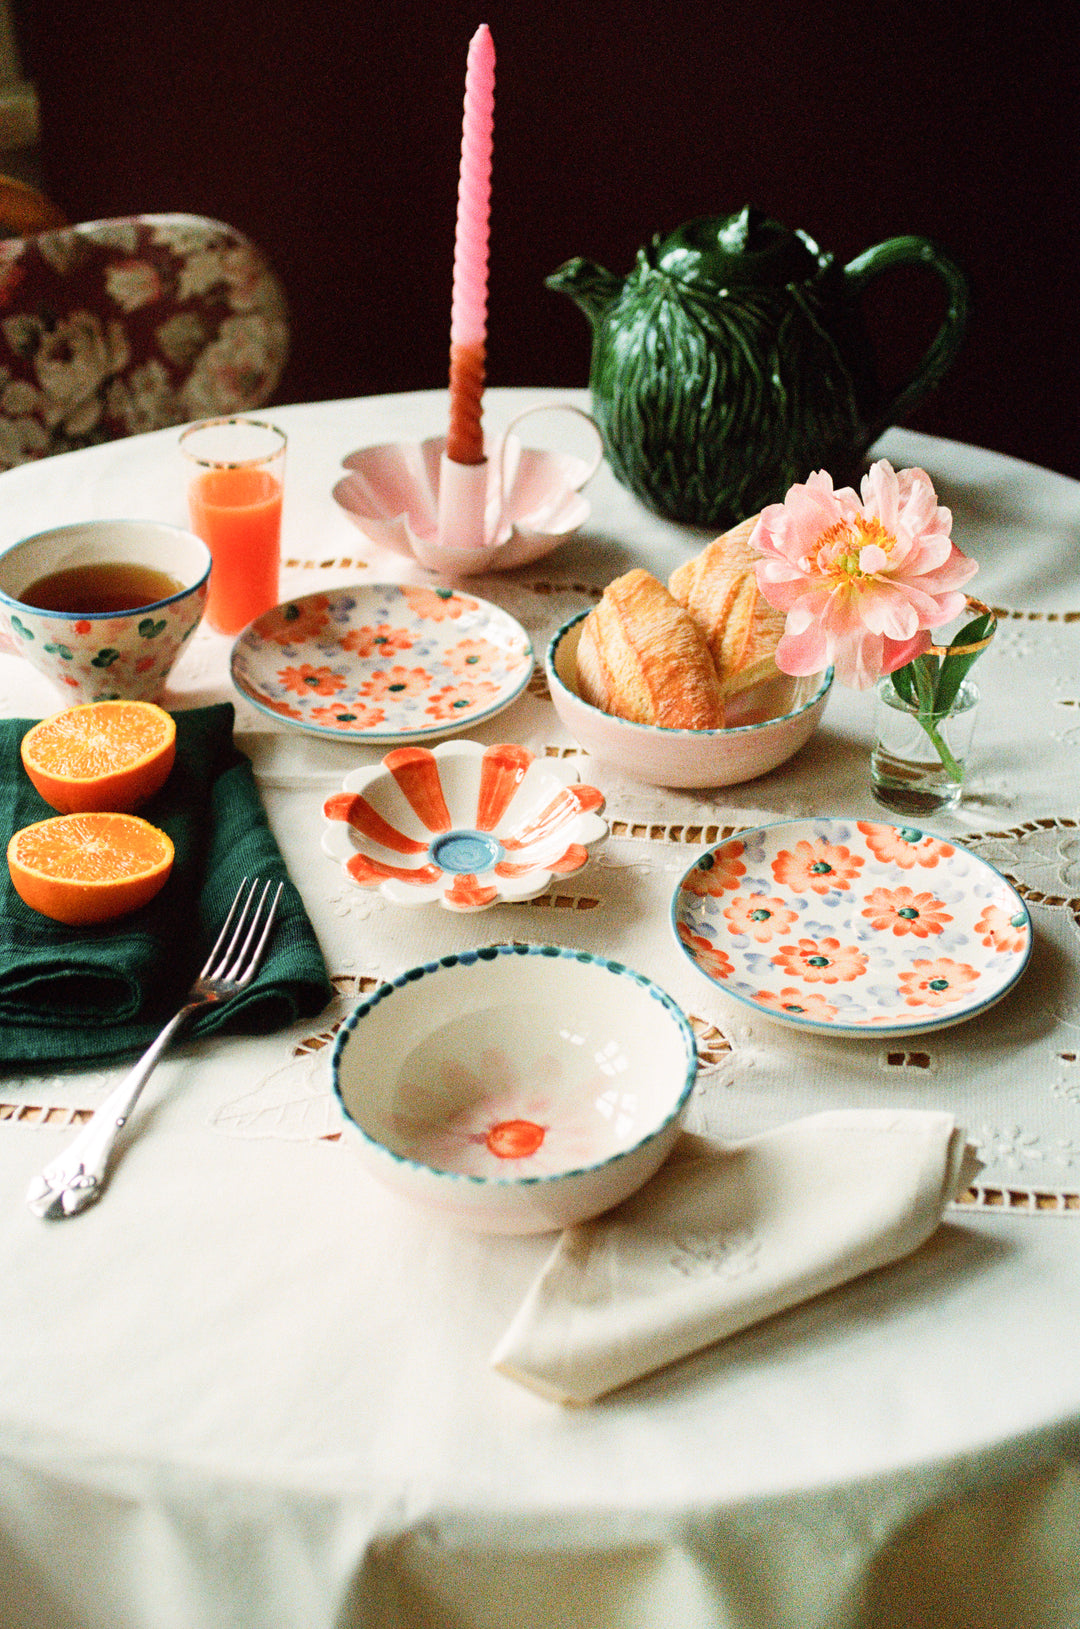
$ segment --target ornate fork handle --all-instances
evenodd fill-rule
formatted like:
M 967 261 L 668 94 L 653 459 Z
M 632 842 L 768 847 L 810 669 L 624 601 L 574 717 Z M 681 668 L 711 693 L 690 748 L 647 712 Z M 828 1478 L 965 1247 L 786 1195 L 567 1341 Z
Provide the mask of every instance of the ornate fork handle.
M 248 988 L 260 966 L 276 917 L 284 882 L 251 882 L 244 877 L 210 956 L 188 991 L 188 999 L 69 1146 L 32 1181 L 26 1196 L 28 1207 L 41 1218 L 60 1219 L 77 1214 L 101 1196 L 108 1160 L 145 1084 L 170 1041 L 191 1016 L 205 1007 L 230 1001 Z
M 146 1083 L 170 1042 L 189 1018 L 213 1001 L 197 1000 L 184 1005 L 165 1026 L 140 1059 L 100 1105 L 74 1141 L 33 1180 L 27 1195 L 28 1207 L 39 1217 L 67 1217 L 86 1208 L 100 1197 L 108 1160 Z

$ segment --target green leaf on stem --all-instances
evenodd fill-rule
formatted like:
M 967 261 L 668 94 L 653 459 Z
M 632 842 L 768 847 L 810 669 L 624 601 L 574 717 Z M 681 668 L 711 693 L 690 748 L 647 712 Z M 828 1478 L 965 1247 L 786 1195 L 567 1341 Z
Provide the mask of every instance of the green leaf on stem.
M 898 696 L 909 706 L 914 707 L 918 705 L 914 677 L 912 670 L 913 664 L 909 663 L 891 674 L 892 685 Z
M 951 651 L 942 661 L 935 688 L 934 707 L 938 717 L 946 714 L 952 709 L 967 674 L 980 653 L 977 651 L 954 655 Z M 979 643 L 990 635 L 995 625 L 995 617 L 981 614 L 962 629 L 952 642 L 952 646 L 960 647 Z
M 962 651 L 963 647 L 980 643 L 992 634 L 996 621 L 993 614 L 981 613 L 959 631 L 943 659 L 929 654 L 919 657 L 891 674 L 892 686 L 902 701 L 918 711 L 921 720 L 934 720 L 947 716 L 952 709 L 968 672 L 980 653 L 976 651 Z
M 935 715 L 935 698 L 938 661 L 936 657 L 922 656 L 914 660 L 911 664 L 917 696 L 917 704 L 920 716 L 932 719 Z

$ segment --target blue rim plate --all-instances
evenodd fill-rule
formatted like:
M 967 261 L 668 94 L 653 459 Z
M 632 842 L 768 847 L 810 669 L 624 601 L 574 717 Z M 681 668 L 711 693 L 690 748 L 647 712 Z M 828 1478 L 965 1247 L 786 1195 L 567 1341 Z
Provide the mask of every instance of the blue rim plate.
M 312 593 L 283 602 L 244 628 L 232 648 L 230 671 L 235 688 L 253 706 L 278 720 L 315 735 L 386 747 L 444 737 L 498 715 L 523 692 L 533 672 L 533 650 L 525 629 L 503 610 L 465 591 L 437 585 L 360 584 Z
M 802 1030 L 832 1035 L 900 1037 L 952 1026 L 987 1010 L 1009 991 L 1022 974 L 1032 951 L 1032 925 L 1027 907 L 1012 885 L 984 860 L 951 841 L 920 829 L 869 820 L 814 818 L 768 825 L 742 832 L 702 854 L 675 888 L 671 911 L 672 928 L 683 953 L 718 989 L 766 1017 Z

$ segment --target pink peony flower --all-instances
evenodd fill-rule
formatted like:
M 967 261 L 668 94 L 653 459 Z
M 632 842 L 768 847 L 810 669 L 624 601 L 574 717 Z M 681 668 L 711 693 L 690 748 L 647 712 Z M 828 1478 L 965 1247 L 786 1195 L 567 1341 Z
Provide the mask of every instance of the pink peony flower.
M 924 653 L 931 643 L 929 633 L 962 613 L 967 599 L 960 591 L 979 568 L 950 541 L 951 513 L 939 505 L 928 475 L 918 468 L 897 472 L 883 459 L 873 465 L 861 484 L 862 502 L 852 488 L 834 489 L 830 474 L 822 470 L 790 488 L 783 503 L 765 507 L 750 539 L 762 555 L 755 568 L 760 591 L 771 605 L 786 613 L 786 627 L 775 657 L 781 670 L 795 676 L 817 673 L 832 663 L 841 682 L 863 689 Z

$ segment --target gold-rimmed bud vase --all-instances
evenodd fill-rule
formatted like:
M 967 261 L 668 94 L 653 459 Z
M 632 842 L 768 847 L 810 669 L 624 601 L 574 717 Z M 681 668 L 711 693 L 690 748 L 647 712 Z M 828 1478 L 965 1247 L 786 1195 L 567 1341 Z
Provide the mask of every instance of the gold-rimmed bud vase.
M 955 808 L 960 801 L 975 728 L 979 691 L 973 680 L 965 679 L 949 712 L 934 719 L 932 736 L 920 718 L 919 708 L 902 699 L 888 676 L 878 681 L 876 693 L 875 738 L 871 756 L 871 788 L 875 800 L 894 812 L 917 817 Z
M 874 799 L 892 811 L 909 816 L 924 816 L 956 808 L 961 801 L 974 733 L 980 692 L 968 673 L 972 663 L 990 643 L 996 629 L 996 615 L 984 602 L 968 597 L 968 609 L 976 613 L 949 646 L 935 646 L 903 668 L 880 679 L 876 688 L 875 737 L 871 755 L 871 788 Z

